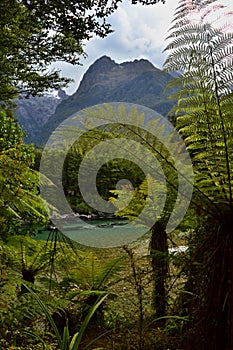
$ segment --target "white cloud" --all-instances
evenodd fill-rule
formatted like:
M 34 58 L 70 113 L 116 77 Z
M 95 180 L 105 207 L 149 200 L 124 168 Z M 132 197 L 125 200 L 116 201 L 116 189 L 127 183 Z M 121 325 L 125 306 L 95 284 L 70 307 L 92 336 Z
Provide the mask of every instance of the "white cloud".
M 83 75 L 90 65 L 98 58 L 104 55 L 108 55 L 118 63 L 142 58 L 146 58 L 152 62 L 155 66 L 162 67 L 165 57 L 162 51 L 166 45 L 165 40 L 168 35 L 168 30 L 171 26 L 172 17 L 178 4 L 178 0 L 166 0 L 165 6 L 161 3 L 154 5 L 145 6 L 139 5 L 131 5 L 129 0 L 121 4 L 120 8 L 111 16 L 109 20 L 113 28 L 114 32 L 104 39 L 94 38 L 86 44 L 86 51 L 88 55 L 87 59 L 82 59 L 83 67 L 78 66 L 74 67 L 67 64 L 61 63 L 57 66 L 62 69 L 62 74 L 71 77 L 76 81 L 67 89 L 68 93 L 72 93 L 76 90 Z M 228 5 L 228 9 L 232 9 L 232 0 L 222 0 L 221 3 Z
M 136 58 L 145 54 L 149 55 L 153 53 L 153 51 L 160 51 L 162 46 L 164 46 L 164 42 L 170 24 L 176 1 L 167 0 L 166 5 L 158 4 L 153 6 L 131 5 L 129 1 L 125 4 L 122 4 L 118 11 L 112 16 L 111 20 L 112 26 L 115 32 L 101 42 L 104 42 L 104 47 L 114 52 L 119 59 L 125 58 L 127 56 L 133 54 L 135 59 Z M 94 42 L 90 42 L 88 46 L 94 45 Z

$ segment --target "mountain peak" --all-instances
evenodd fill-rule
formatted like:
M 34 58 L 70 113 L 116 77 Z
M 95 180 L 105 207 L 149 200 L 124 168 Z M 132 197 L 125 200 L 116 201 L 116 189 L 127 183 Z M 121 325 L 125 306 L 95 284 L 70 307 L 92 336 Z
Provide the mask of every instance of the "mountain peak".
M 111 69 L 117 65 L 111 58 L 105 55 L 99 58 L 89 67 L 88 71 L 89 73 L 93 71 L 94 70 L 99 72 L 99 73 L 103 71 L 104 73 L 107 70 Z
M 121 66 L 126 66 L 131 65 L 136 69 L 140 68 L 145 70 L 149 69 L 153 69 L 155 68 L 152 63 L 148 60 L 143 58 L 139 59 L 135 59 L 134 61 L 129 61 L 121 63 Z
M 130 79 L 132 79 L 140 74 L 153 70 L 159 70 L 153 66 L 153 64 L 146 59 L 136 59 L 133 61 L 129 61 L 121 63 L 117 63 L 112 59 L 105 55 L 96 60 L 89 68 L 86 73 L 85 73 L 78 89 L 76 92 L 84 92 L 89 91 L 95 86 L 100 84 L 112 88 L 123 81 Z
M 158 70 L 158 69 L 154 67 L 152 63 L 147 60 L 148 59 L 135 59 L 134 61 L 130 61 L 124 62 L 119 65 L 120 67 L 125 69 L 126 70 L 128 75 L 136 74 L 136 75 L 153 70 Z
M 140 104 L 155 110 L 163 115 L 166 115 L 174 103 L 168 100 L 164 89 L 167 84 L 172 78 L 170 74 L 163 72 L 146 59 L 142 58 L 127 62 L 117 63 L 109 57 L 105 55 L 96 60 L 88 69 L 84 75 L 82 80 L 77 90 L 74 94 L 63 99 L 57 104 L 55 113 L 50 117 L 46 124 L 39 129 L 38 123 L 36 119 L 37 134 L 34 140 L 39 144 L 46 142 L 49 135 L 60 122 L 74 113 L 88 107 L 105 102 L 111 102 L 116 101 Z M 60 92 L 60 98 L 63 92 Z M 39 112 L 34 115 L 39 115 Z

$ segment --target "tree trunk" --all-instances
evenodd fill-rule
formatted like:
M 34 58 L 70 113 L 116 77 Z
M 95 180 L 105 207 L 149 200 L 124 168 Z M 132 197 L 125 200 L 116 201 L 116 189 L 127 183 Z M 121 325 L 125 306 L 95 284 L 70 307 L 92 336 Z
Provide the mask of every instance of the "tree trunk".
M 34 271 L 29 270 L 25 269 L 22 270 L 22 274 L 23 280 L 25 280 L 26 281 L 34 284 L 35 280 L 35 275 Z
M 165 316 L 166 312 L 166 282 L 168 270 L 168 249 L 167 236 L 166 232 L 162 223 L 158 221 L 155 224 L 152 229 L 152 233 L 150 245 L 150 251 L 152 262 L 154 285 L 153 296 L 152 301 L 153 309 L 154 307 L 156 317 L 160 317 Z
M 187 304 L 190 320 L 185 339 L 182 349 L 187 350 L 233 350 L 233 253 L 233 212 L 224 215 L 218 223 L 210 225 L 208 235 L 198 252 L 195 259 L 199 267 L 191 278 L 193 282 L 188 281 L 189 287 L 194 288 L 187 290 L 193 293 L 193 299 Z
M 22 279 L 27 282 L 33 283 L 34 285 L 35 281 L 35 272 L 30 270 L 31 269 L 27 269 L 23 268 L 22 271 Z M 22 293 L 26 293 L 28 292 L 27 288 L 22 285 L 21 286 L 21 293 L 24 294 Z

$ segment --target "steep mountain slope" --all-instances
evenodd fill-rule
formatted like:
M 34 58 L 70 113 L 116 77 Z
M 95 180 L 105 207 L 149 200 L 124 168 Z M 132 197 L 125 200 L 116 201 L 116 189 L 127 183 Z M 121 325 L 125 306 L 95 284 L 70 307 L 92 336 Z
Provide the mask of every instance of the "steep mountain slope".
M 54 113 L 59 103 L 67 98 L 66 93 L 61 90 L 55 95 L 46 95 L 38 97 L 23 98 L 16 100 L 17 106 L 15 115 L 23 129 L 26 132 L 27 136 L 25 139 L 26 143 L 35 142 L 35 141 L 40 133 L 43 126 Z
M 62 121 L 74 113 L 84 108 L 97 104 L 107 102 L 128 102 L 140 104 L 151 108 L 166 116 L 173 104 L 172 102 L 167 100 L 167 96 L 164 90 L 167 84 L 172 78 L 170 74 L 163 72 L 151 64 L 148 60 L 142 59 L 131 62 L 126 62 L 119 64 L 115 63 L 111 58 L 104 56 L 97 60 L 92 64 L 84 75 L 79 87 L 74 94 L 61 102 L 56 108 L 55 112 L 44 125 L 42 129 L 41 134 L 36 137 L 34 141 L 38 144 L 42 144 L 46 142 L 50 134 Z

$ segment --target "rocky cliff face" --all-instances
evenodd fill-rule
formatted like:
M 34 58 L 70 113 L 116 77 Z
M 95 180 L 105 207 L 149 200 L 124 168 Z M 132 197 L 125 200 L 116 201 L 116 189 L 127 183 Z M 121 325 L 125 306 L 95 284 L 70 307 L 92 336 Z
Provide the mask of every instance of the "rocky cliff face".
M 42 127 L 46 124 L 49 119 L 55 112 L 57 106 L 64 100 L 68 97 L 64 91 L 60 90 L 56 95 L 52 95 L 48 94 L 43 96 L 37 97 L 23 98 L 16 100 L 17 106 L 15 114 L 20 124 L 23 128 L 27 135 L 25 139 L 27 143 L 34 142 L 37 138 L 41 131 Z
M 146 59 L 135 60 L 132 62 L 126 62 L 119 64 L 115 62 L 109 57 L 103 56 L 94 62 L 85 73 L 81 82 L 76 92 L 56 105 L 54 114 L 47 119 L 46 123 L 43 123 L 41 133 L 35 134 L 34 142 L 38 144 L 42 144 L 46 142 L 52 131 L 65 119 L 74 113 L 82 109 L 96 104 L 114 102 L 128 102 L 140 104 L 149 107 L 166 116 L 174 103 L 167 100 L 167 96 L 164 90 L 167 84 L 172 78 L 170 74 L 163 72 L 154 66 Z
M 103 56 L 92 64 L 84 76 L 79 88 L 76 93 L 78 95 L 89 91 L 89 89 L 104 88 L 104 90 L 111 88 L 115 89 L 126 81 L 131 80 L 144 72 L 153 70 L 155 68 L 149 61 L 144 59 L 138 60 L 131 62 L 125 62 L 121 64 L 117 64 L 110 58 L 106 56 Z

